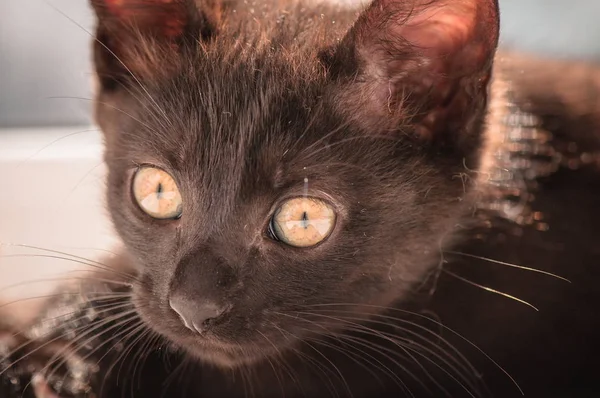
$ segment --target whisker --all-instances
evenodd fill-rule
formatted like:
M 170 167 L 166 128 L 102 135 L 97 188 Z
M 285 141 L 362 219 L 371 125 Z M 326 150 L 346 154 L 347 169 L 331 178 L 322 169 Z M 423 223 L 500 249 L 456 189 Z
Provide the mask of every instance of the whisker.
M 283 396 L 285 396 L 285 389 L 282 380 L 280 379 L 279 372 L 276 371 L 276 368 L 270 359 L 267 356 L 267 359 L 270 365 L 273 370 L 275 376 L 280 384 L 280 386 Z M 279 351 L 278 347 L 263 333 L 260 330 L 256 329 L 256 332 L 262 336 L 265 340 L 269 344 L 273 347 L 275 351 L 273 352 L 278 353 Z M 287 368 L 287 366 L 283 360 L 282 362 L 283 366 L 290 376 L 290 378 L 292 378 L 291 374 Z
M 71 281 L 91 281 L 104 282 L 108 284 L 112 284 L 120 286 L 128 287 L 128 288 L 132 286 L 132 284 L 113 280 L 104 278 L 97 278 L 90 276 L 89 277 L 85 276 L 72 277 L 62 276 L 63 277 L 47 278 L 42 278 L 34 280 L 28 281 L 24 281 L 9 285 L 0 289 L 0 293 L 4 292 L 10 289 L 21 286 L 25 286 L 38 283 L 51 282 L 62 281 L 60 282 Z M 57 296 L 61 293 L 56 293 Z M 23 300 L 29 299 L 28 297 Z M 75 272 L 81 272 L 80 270 Z M 65 272 L 66 274 L 71 272 Z
M 157 108 L 155 104 L 151 102 L 150 108 L 136 93 L 140 93 L 143 95 L 145 94 L 136 89 L 135 91 L 131 88 L 123 81 L 118 81 L 119 86 L 123 89 L 137 101 L 148 113 L 159 125 L 160 128 L 166 130 L 167 126 L 162 121 L 167 121 L 167 123 L 171 128 L 173 125 L 172 121 L 166 117 L 166 114 L 162 108 Z M 157 112 L 157 110 L 163 113 L 159 115 Z M 161 121 L 160 117 L 164 117 Z
M 12 334 L 12 338 L 23 336 L 28 338 L 23 343 L 15 348 L 6 355 L 7 358 L 15 354 L 29 345 L 51 336 L 55 330 L 51 330 L 45 333 L 30 338 L 25 335 L 32 335 L 32 328 L 39 326 L 44 327 L 43 325 L 52 321 L 52 318 L 44 318 L 43 320 L 28 328 Z M 62 325 L 74 325 L 81 320 L 89 317 L 89 314 L 86 313 L 69 319 Z M 100 314 L 118 309 L 122 305 L 116 305 L 111 303 L 109 307 L 96 312 L 96 314 Z M 80 325 L 71 330 L 75 332 L 82 330 L 94 324 L 98 320 L 91 323 L 93 324 Z M 79 310 L 53 318 L 58 319 L 67 316 L 71 316 L 79 312 Z M 58 340 L 63 337 L 67 336 L 70 332 L 66 331 L 55 340 Z M 106 300 L 114 300 L 110 298 Z M 102 301 L 101 299 L 96 301 Z
M 354 345 L 349 345 L 352 349 L 357 351 L 361 354 L 357 354 L 358 358 L 366 361 L 377 369 L 381 371 L 409 395 L 414 398 L 414 394 L 412 392 L 406 385 L 399 376 L 398 376 L 386 365 L 372 355 L 363 350 L 358 348 Z M 373 377 L 379 381 L 382 386 L 384 385 L 380 378 L 373 371 L 363 364 L 350 356 L 350 349 L 343 350 L 334 344 L 330 344 L 318 339 L 310 338 L 306 338 L 316 343 L 324 345 L 341 353 L 347 356 L 360 366 L 368 371 Z M 341 343 L 344 340 L 352 341 L 342 334 L 331 335 Z M 364 347 L 373 349 L 364 344 L 353 341 L 354 344 L 358 344 Z M 384 357 L 390 358 L 384 354 Z M 381 352 L 374 350 L 380 354 Z M 397 361 L 391 360 L 395 362 L 397 365 Z
M 71 317 L 82 310 L 78 309 L 76 310 L 53 317 L 45 317 L 41 319 L 27 329 L 19 331 L 11 335 L 13 338 L 25 335 L 30 332 L 31 327 L 40 326 L 42 327 L 47 324 L 59 320 L 64 319 L 68 321 L 67 323 L 74 323 L 84 318 L 88 317 L 88 313 L 74 318 Z M 121 304 L 119 303 L 123 300 L 119 300 L 129 296 L 124 294 L 122 295 L 95 297 L 92 299 L 96 302 L 111 301 L 117 301 L 117 303 L 112 302 L 107 304 L 98 305 L 94 307 L 96 314 L 99 314 L 117 309 L 124 308 L 131 305 L 129 303 Z
M 102 252 L 110 255 L 113 257 L 115 257 L 119 255 L 118 253 L 111 250 L 105 249 L 107 248 L 91 247 L 69 246 L 62 246 L 60 247 L 65 247 L 65 249 L 74 250 L 82 250 L 91 251 Z M 77 256 L 66 252 L 58 252 L 68 255 L 73 256 Z M 91 259 L 87 259 L 90 261 L 98 261 Z M 31 247 L 39 250 L 40 248 L 35 247 Z M 100 262 L 98 263 L 102 264 L 104 263 Z M 48 250 L 53 250 L 51 249 L 45 249 Z M 40 249 L 44 250 L 43 248 Z
M 358 170 L 375 177 L 377 175 L 372 171 L 365 167 L 362 167 L 358 165 L 345 162 L 333 162 L 329 163 L 328 161 L 327 166 L 328 167 L 337 166 L 341 168 L 345 168 L 354 169 Z M 306 169 L 309 170 L 315 168 L 321 168 L 324 166 L 321 164 L 314 164 L 306 166 Z
M 55 144 L 67 138 L 77 135 L 85 133 L 93 132 L 97 132 L 100 130 L 98 129 L 88 129 L 80 131 L 79 131 L 66 134 L 60 137 L 53 140 L 49 143 L 45 145 L 33 154 L 22 161 L 22 165 L 23 164 L 33 159 L 42 152 L 46 149 Z
M 283 397 L 285 397 L 285 390 L 283 381 L 282 381 L 280 373 L 276 370 L 276 368 L 270 358 L 268 356 L 264 359 L 266 359 L 270 366 L 272 370 L 274 375 L 278 382 L 282 396 Z M 255 330 L 268 341 L 269 341 L 264 334 L 257 329 Z M 254 346 L 257 348 L 259 347 L 255 342 Z
M 476 390 L 476 387 L 469 381 L 467 377 L 457 372 L 459 376 L 469 387 L 469 388 L 459 380 L 447 370 L 442 367 L 437 363 L 423 354 L 413 348 L 409 345 L 403 347 L 413 352 L 443 372 L 455 382 L 466 392 L 471 396 L 475 398 L 472 390 Z M 358 328 L 360 329 L 350 329 L 362 333 L 373 336 L 382 337 L 377 334 L 373 334 L 371 330 L 365 329 Z M 447 396 L 451 396 L 446 389 L 445 389 L 438 383 L 430 375 L 428 376 Z M 382 349 L 391 353 L 396 353 L 388 348 L 377 345 Z M 457 370 L 452 367 L 451 365 L 452 370 L 455 371 Z M 449 364 L 445 361 L 442 361 L 447 365 Z M 397 341 L 396 343 L 397 347 L 399 344 Z M 440 357 L 436 355 L 437 358 L 440 359 Z M 373 343 L 369 341 L 370 344 L 375 344 Z
M 383 387 L 383 383 L 381 380 L 374 372 L 359 361 L 350 355 L 353 354 L 348 350 L 342 350 L 341 348 L 318 339 L 306 337 L 302 339 L 304 340 L 308 339 L 322 345 L 324 345 L 341 353 L 349 358 L 372 374 L 374 378 L 378 380 Z M 340 338 L 341 334 L 333 334 L 322 325 L 318 323 L 302 317 L 298 319 L 308 322 L 317 326 L 324 330 L 326 335 L 330 336 L 337 339 Z M 355 347 L 352 347 L 364 355 L 368 356 L 385 367 L 386 366 L 369 354 Z M 397 377 L 391 370 L 387 369 L 389 371 L 389 375 L 393 379 L 397 378 Z M 276 314 L 286 316 L 292 316 L 284 313 L 275 312 Z M 402 383 L 401 387 L 405 387 L 400 379 L 398 378 L 398 382 Z M 302 328 L 310 332 L 313 332 L 313 330 Z M 358 354 L 357 354 L 359 358 L 364 359 Z M 373 363 L 369 361 L 369 363 Z
M 70 360 L 69 354 L 66 351 L 70 351 L 76 355 L 76 354 L 80 347 L 85 347 L 94 340 L 106 334 L 114 329 L 119 328 L 136 319 L 136 315 L 135 310 L 131 310 L 103 320 L 82 334 L 77 336 L 77 338 L 71 341 L 49 359 L 41 372 L 42 374 L 52 367 L 53 367 L 48 377 L 50 380 L 58 369 Z M 103 330 L 99 333 L 94 334 L 83 342 L 81 340 L 92 333 L 116 320 L 116 323 Z M 84 361 L 92 354 L 88 354 L 81 359 Z M 57 363 L 56 362 L 61 356 L 65 357 Z
M 188 356 L 184 356 L 181 362 L 175 366 L 175 368 L 171 371 L 162 384 L 164 387 L 162 392 L 160 398 L 168 398 L 166 396 L 172 383 L 174 383 L 179 376 L 179 384 L 183 385 L 185 380 L 184 373 L 191 362 Z M 189 395 L 183 391 L 182 397 L 186 397 Z
M 5 369 L 0 370 L 0 376 L 4 373 L 10 368 L 22 360 L 57 341 L 58 341 L 71 334 L 105 321 L 106 320 L 102 319 L 101 320 L 77 327 L 73 329 L 63 333 L 56 337 L 49 340 L 29 351 L 25 354 L 9 364 Z M 15 348 L 5 356 L 9 357 L 15 354 L 27 346 L 36 342 L 32 340 L 29 340 Z M 47 334 L 43 336 L 39 336 L 44 338 L 49 336 L 55 331 L 52 331 Z
M 458 275 L 444 268 L 443 272 L 460 280 L 466 283 L 479 288 L 486 291 L 497 294 L 523 304 L 535 310 L 535 311 L 539 311 L 539 309 L 528 302 L 506 293 L 497 290 L 477 283 L 469 280 Z
M 35 246 L 23 244 L 5 243 L 0 243 L 0 247 L 4 246 L 9 247 L 16 247 L 29 249 L 66 256 L 71 258 L 84 261 L 86 265 L 95 265 L 97 269 L 103 270 L 110 271 L 114 273 L 131 279 L 136 280 L 134 275 L 129 274 L 118 271 L 99 261 L 76 255 L 62 251 Z
M 111 348 L 106 351 L 96 363 L 96 364 L 100 364 L 108 354 L 112 352 L 113 349 L 123 343 L 124 341 L 133 336 L 143 329 L 145 326 L 143 321 L 139 320 L 137 322 L 116 334 L 104 342 L 91 353 L 92 354 L 101 348 L 105 346 L 113 341 L 117 338 L 122 337 L 113 344 Z M 104 393 L 105 384 L 108 379 L 111 372 L 116 363 L 118 363 L 120 356 L 117 360 L 113 362 L 108 372 L 105 372 L 103 380 L 100 389 L 99 396 L 105 396 Z
M 249 373 L 246 367 L 247 366 L 243 366 L 239 369 L 239 373 L 242 380 L 243 386 L 244 398 L 246 398 L 250 395 L 248 395 L 248 391 L 250 383 L 249 378 Z
M 333 396 L 339 397 L 339 394 L 331 377 L 329 377 L 328 373 L 332 373 L 336 377 L 335 372 L 322 364 L 310 356 L 295 348 L 291 347 L 290 349 L 292 353 L 296 354 L 298 357 L 312 365 L 320 371 L 317 374 L 326 385 L 328 390 L 331 394 Z M 278 327 L 276 328 L 285 336 L 285 332 L 291 336 L 298 341 L 303 341 L 299 337 L 290 332 Z M 325 378 L 321 378 L 321 374 L 323 377 Z
M 74 186 L 69 193 L 69 194 L 66 199 L 70 199 L 71 196 L 80 186 L 97 168 L 103 165 L 104 165 L 104 160 L 102 160 L 90 169 L 76 182 Z
M 349 346 L 361 354 L 354 353 L 349 349 L 345 347 L 338 346 L 316 338 L 305 337 L 304 339 L 314 342 L 315 344 L 322 345 L 327 348 L 332 349 L 342 354 L 364 369 L 370 374 L 379 382 L 381 386 L 384 386 L 383 382 L 375 372 L 363 363 L 362 364 L 361 360 L 366 362 L 370 365 L 380 370 L 382 369 L 372 361 L 364 356 L 369 357 L 378 362 L 374 357 L 355 347 Z M 387 374 L 388 377 L 392 376 L 393 379 L 394 374 Z M 338 342 L 343 344 L 341 340 L 338 340 Z M 310 329 L 306 329 L 304 330 L 311 331 Z
M 249 389 L 250 393 L 250 397 L 256 397 L 255 386 L 254 387 L 255 375 L 253 374 L 254 368 L 252 367 L 245 367 L 248 384 Z
M 274 343 L 270 339 L 266 339 L 273 347 L 278 353 L 279 359 L 282 365 L 296 386 L 303 388 L 300 382 L 297 378 L 293 373 L 294 368 L 290 366 L 284 358 L 282 354 Z M 268 322 L 281 333 L 281 329 L 272 321 Z M 290 340 L 283 334 L 282 334 L 287 341 Z
M 437 339 L 444 344 L 458 356 L 463 363 L 448 353 L 447 357 L 458 366 L 460 366 L 465 373 L 473 373 L 479 375 L 479 372 L 475 369 L 464 355 L 444 338 L 427 328 L 409 320 L 380 314 L 366 314 L 370 316 L 403 323 L 416 328 Z M 425 336 L 409 329 L 401 327 L 402 331 L 417 339 L 422 340 L 426 343 L 430 342 Z M 321 309 L 317 311 L 326 312 L 340 313 L 357 314 L 354 311 L 334 309 L 336 310 Z M 338 319 L 347 322 L 348 319 L 356 321 L 365 321 L 364 318 L 346 316 Z M 368 322 L 384 326 L 390 326 L 389 322 L 384 322 L 374 319 L 369 319 Z M 391 336 L 395 338 L 399 337 L 387 332 L 381 331 L 377 331 L 380 337 Z M 365 326 L 354 322 L 351 324 L 362 327 Z M 416 344 L 416 340 L 410 340 L 412 344 Z M 428 352 L 433 355 L 438 355 L 433 352 Z M 398 324 L 393 327 L 399 328 Z M 398 347 L 405 350 L 405 347 Z M 443 349 L 438 344 L 438 348 Z M 318 315 L 313 312 L 312 315 Z M 404 352 L 409 355 L 406 351 Z M 418 363 L 418 361 L 413 358 Z
M 128 339 L 134 336 L 145 328 L 147 326 L 140 320 L 136 327 L 136 324 L 135 324 L 122 333 L 114 337 L 118 337 L 125 333 L 125 335 L 120 339 L 112 346 L 113 348 L 120 344 L 124 342 Z M 105 374 L 103 382 L 101 386 L 99 396 L 103 396 L 103 392 L 105 385 L 105 383 L 114 368 L 125 354 L 126 351 L 125 348 L 113 363 Z M 98 362 L 101 362 L 102 360 L 111 350 L 108 350 Z
M 143 346 L 141 353 L 138 360 L 139 361 L 133 371 L 133 378 L 135 382 L 135 375 L 137 370 L 138 364 L 140 368 L 140 372 L 138 375 L 137 383 L 131 382 L 132 388 L 134 384 L 141 388 L 144 365 L 148 357 L 156 348 L 156 344 L 160 337 L 157 333 L 154 333 L 152 329 L 148 328 L 147 339 L 146 337 L 147 342 Z M 132 395 L 133 397 L 133 390 Z
M 492 263 L 506 266 L 522 270 L 529 271 L 553 277 L 566 282 L 571 283 L 569 279 L 563 277 L 549 272 L 529 267 L 516 265 L 511 263 L 505 262 L 484 257 L 466 253 L 453 251 L 444 251 L 447 253 L 480 260 L 485 261 Z
M 420 344 L 406 338 L 406 345 L 400 344 L 400 341 L 395 340 L 397 337 L 385 332 L 385 340 L 390 342 L 403 349 L 411 352 L 417 355 L 443 372 L 454 380 L 462 388 L 470 394 L 472 394 L 472 390 L 478 390 L 475 386 L 464 373 L 459 372 L 455 367 L 432 350 Z M 413 361 L 417 363 L 425 375 L 443 392 L 448 396 L 451 396 L 447 390 L 435 379 L 415 357 L 411 354 Z M 433 356 L 447 366 L 470 387 L 468 388 L 447 370 L 442 367 L 432 359 L 415 349 L 415 346 L 421 349 L 427 353 Z M 384 337 L 366 328 L 352 329 L 356 332 L 376 337 Z M 398 355 L 398 353 L 391 349 L 372 342 L 368 340 L 364 340 L 382 350 L 392 354 Z M 419 380 L 416 376 L 413 376 L 414 379 Z
M 153 133 L 157 134 L 156 130 L 129 113 L 122 109 L 111 104 L 105 102 L 99 101 L 89 98 L 73 96 L 54 96 L 52 97 L 48 97 L 48 99 L 68 99 L 84 101 L 93 102 L 105 106 L 123 114 L 130 118 Z
M 349 394 L 350 398 L 354 396 L 348 383 L 343 374 L 335 364 L 325 355 L 319 350 L 309 343 L 305 341 L 306 344 L 312 349 L 328 363 L 330 364 L 337 374 L 340 381 L 344 384 L 344 388 L 346 389 Z
M 348 339 L 355 342 L 355 344 L 359 344 L 376 352 L 382 355 L 397 366 L 404 372 L 406 373 L 430 394 L 433 392 L 426 386 L 424 382 L 411 372 L 403 365 L 393 358 L 390 354 L 393 354 L 400 358 L 399 353 L 384 346 L 373 342 L 365 338 L 352 336 L 342 335 L 344 339 Z M 402 347 L 397 341 L 391 341 L 397 346 L 407 353 L 413 362 L 415 362 L 427 377 L 440 389 L 445 392 L 445 389 L 429 374 L 421 363 L 410 353 L 408 348 Z M 350 329 L 360 333 L 367 334 L 367 330 Z M 408 392 L 414 397 L 412 393 L 408 388 Z
M 41 254 L 30 254 L 20 253 L 18 254 L 6 254 L 0 255 L 0 258 L 40 258 L 57 259 L 75 263 L 88 266 L 91 268 L 98 268 L 103 271 L 110 271 L 110 268 L 103 266 L 99 266 L 90 261 L 86 259 L 79 259 L 72 257 L 66 256 L 68 257 L 62 257 L 57 255 Z
M 435 382 L 428 372 L 423 368 L 418 360 L 409 354 L 407 350 L 413 351 L 410 346 L 401 345 L 394 339 L 398 336 L 390 335 L 393 337 L 389 338 L 390 334 L 385 332 L 377 331 L 370 329 L 363 325 L 346 320 L 349 318 L 340 318 L 321 314 L 309 313 L 303 313 L 306 315 L 310 315 L 324 317 L 328 319 L 339 321 L 350 325 L 355 331 L 364 333 L 367 332 L 371 335 L 382 338 L 391 342 L 412 358 L 421 368 L 430 379 Z M 412 372 L 402 365 L 399 365 L 401 369 L 417 382 L 420 382 L 418 377 Z M 428 352 L 452 368 L 454 368 L 454 366 L 446 361 L 446 360 L 436 353 L 428 349 L 427 350 Z M 463 373 L 457 372 L 462 378 Z M 409 341 L 414 344 L 413 340 L 406 340 Z M 417 337 L 424 338 L 421 336 L 417 335 Z M 427 357 L 426 360 L 431 361 Z M 363 319 L 358 318 L 359 321 Z M 421 356 L 423 355 L 416 353 Z
M 147 347 L 152 339 L 152 333 L 151 329 L 147 328 L 144 332 L 141 333 L 140 343 L 138 344 L 138 348 L 136 352 L 132 357 L 129 367 L 130 371 L 133 364 L 133 370 L 131 374 L 130 388 L 131 396 L 135 396 L 135 391 L 136 384 L 135 380 L 137 371 L 143 356 Z M 140 376 L 137 381 L 141 383 L 141 374 Z M 140 368 L 140 373 L 142 373 L 143 369 L 144 368 Z M 138 389 L 140 385 L 138 382 Z
M 126 70 L 158 110 L 161 111 L 167 123 L 172 126 L 172 122 L 167 116 L 166 112 L 160 106 L 152 96 L 145 86 L 141 82 L 138 78 L 132 71 L 110 48 L 84 27 L 72 18 L 53 5 L 48 3 L 47 4 L 57 12 L 67 19 L 86 33 L 96 42 L 100 45 L 114 57 L 117 62 Z
M 331 364 L 338 374 L 340 381 L 342 381 L 350 394 L 351 394 L 351 390 L 347 382 L 338 368 L 323 354 L 310 344 L 307 340 L 311 338 L 305 338 L 302 339 L 308 346 L 314 350 L 327 361 Z M 302 320 L 316 325 L 321 328 L 325 330 L 329 333 L 329 332 L 324 326 L 317 323 L 311 321 L 305 318 L 299 318 Z M 273 312 L 279 315 L 292 316 L 287 314 L 279 312 Z
M 290 377 L 290 378 L 294 383 L 297 386 L 301 389 L 303 387 L 299 380 L 294 373 L 294 368 L 291 366 L 289 364 L 284 358 L 283 353 L 280 353 L 279 356 L 280 359 L 282 364 L 287 371 L 287 372 Z M 282 331 L 273 321 L 269 321 L 269 322 L 275 329 L 279 331 L 286 340 L 287 341 L 289 341 L 289 339 Z
M 125 363 L 125 360 L 129 354 L 142 338 L 147 334 L 148 330 L 148 329 L 144 330 L 142 329 L 143 331 L 136 337 L 135 337 L 133 341 L 129 342 L 129 347 L 125 350 L 123 352 L 123 359 L 120 364 L 117 374 L 116 384 L 119 385 L 120 376 L 122 368 Z M 117 359 L 116 363 L 120 361 L 120 359 Z M 145 329 L 145 325 L 143 325 L 144 327 Z M 107 372 L 107 374 L 109 373 L 111 372 Z
M 95 348 L 83 358 L 84 360 L 89 358 L 95 353 L 115 339 L 123 335 L 128 333 L 134 329 L 140 328 L 145 326 L 142 320 L 138 318 L 138 320 L 131 325 L 124 329 L 118 332 L 107 340 L 103 342 Z M 111 349 L 106 351 L 96 362 L 96 365 L 98 365 L 110 354 L 112 350 L 127 338 L 129 338 L 125 336 L 114 344 Z M 107 376 L 110 372 L 106 372 Z
M 307 124 L 303 131 L 295 141 L 289 148 L 287 152 L 297 147 L 307 134 L 313 126 L 313 125 L 319 121 L 319 113 L 315 112 Z M 321 137 L 303 150 L 304 151 L 312 149 L 315 146 L 325 141 L 337 133 L 342 130 L 350 124 L 349 122 L 345 122 L 345 123 L 333 129 L 329 132 Z
M 357 140 L 362 140 L 369 139 L 373 140 L 384 139 L 390 140 L 391 138 L 385 135 L 370 135 L 366 136 L 362 136 L 350 137 L 338 140 L 314 151 L 310 152 L 307 156 L 303 157 L 304 160 L 309 160 L 317 154 L 325 150 L 331 149 L 333 147 Z
M 4 303 L 0 305 L 0 309 L 11 305 L 16 304 L 27 301 L 57 297 L 68 295 L 76 296 L 82 294 L 79 292 L 59 292 L 61 293 L 56 293 L 29 297 L 17 299 L 9 302 Z M 106 299 L 116 298 L 121 296 L 114 296 L 106 296 Z M 103 298 L 98 299 L 102 300 Z
M 491 357 L 477 345 L 459 333 L 440 322 L 425 315 L 399 308 L 382 306 L 371 304 L 360 304 L 363 306 L 383 310 L 394 311 L 414 316 L 428 321 L 436 325 L 454 335 L 458 337 L 480 353 L 503 373 L 513 384 L 518 390 L 521 395 L 525 394 L 514 378 L 501 366 Z M 305 305 L 305 307 L 324 307 L 328 306 L 335 307 L 353 305 L 356 303 L 323 303 L 319 304 Z
M 129 309 L 131 310 L 119 312 L 118 314 L 110 315 L 105 318 L 101 318 L 89 324 L 83 325 L 82 329 L 85 331 L 78 335 L 67 343 L 62 350 L 55 354 L 55 355 L 52 359 L 59 357 L 72 347 L 85 347 L 95 339 L 108 331 L 112 330 L 120 324 L 118 323 L 111 326 L 104 330 L 99 334 L 94 334 L 97 330 L 106 326 L 113 322 L 120 320 L 124 322 L 135 319 L 136 309 Z M 120 308 L 109 308 L 102 311 L 101 313 L 109 312 Z M 91 337 L 82 342 L 83 339 L 91 334 L 93 334 Z M 78 319 L 86 318 L 86 315 L 85 315 Z M 122 319 L 128 316 L 130 317 L 124 320 Z M 77 348 L 76 348 L 72 351 L 77 351 Z

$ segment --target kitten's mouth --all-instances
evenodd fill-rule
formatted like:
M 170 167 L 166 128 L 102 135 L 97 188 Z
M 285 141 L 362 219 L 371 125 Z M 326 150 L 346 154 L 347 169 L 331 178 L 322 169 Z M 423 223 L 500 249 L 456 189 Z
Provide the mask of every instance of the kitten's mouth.
M 195 357 L 200 361 L 225 368 L 234 368 L 259 362 L 277 353 L 282 342 L 276 340 L 276 336 L 269 336 L 267 331 L 262 332 L 247 328 L 243 336 L 232 337 L 220 335 L 222 331 L 211 330 L 200 333 L 187 327 L 176 317 L 164 317 L 161 322 L 153 321 L 154 315 L 145 313 L 142 318 L 148 326 L 163 336 L 177 349 Z M 240 332 L 230 331 L 234 336 Z
M 234 343 L 223 340 L 213 336 L 200 336 L 186 333 L 182 333 L 181 335 L 175 338 L 168 338 L 173 342 L 175 346 L 193 356 L 201 361 L 225 368 L 234 368 L 259 362 L 279 352 L 272 343 L 270 345 L 259 343 L 260 339 L 238 343 Z

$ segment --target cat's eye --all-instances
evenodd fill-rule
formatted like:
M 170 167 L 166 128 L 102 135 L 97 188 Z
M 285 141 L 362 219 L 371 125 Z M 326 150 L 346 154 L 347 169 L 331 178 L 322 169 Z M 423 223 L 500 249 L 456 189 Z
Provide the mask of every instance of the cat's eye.
M 156 219 L 176 219 L 180 217 L 182 213 L 182 198 L 176 183 L 173 177 L 162 169 L 151 167 L 142 167 L 137 170 L 133 179 L 132 193 L 135 199 L 140 208 L 147 214 Z
M 336 214 L 333 208 L 328 204 L 320 199 L 303 197 L 291 199 L 283 203 L 277 210 L 272 218 L 270 226 L 270 232 L 277 240 L 294 247 L 304 248 L 314 246 L 326 239 L 331 233 L 335 224 L 336 218 Z

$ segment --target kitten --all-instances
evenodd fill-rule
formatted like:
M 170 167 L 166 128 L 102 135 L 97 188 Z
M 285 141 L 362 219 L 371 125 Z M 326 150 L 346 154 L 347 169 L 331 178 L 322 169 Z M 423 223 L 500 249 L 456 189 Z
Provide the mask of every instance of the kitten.
M 15 350 L 22 340 L 11 335 L 5 347 L 3 396 L 33 396 L 158 397 L 392 397 L 491 396 L 576 397 L 597 396 L 598 315 L 595 310 L 600 300 L 595 284 L 600 253 L 597 248 L 600 194 L 600 69 L 592 65 L 551 62 L 496 52 L 499 28 L 497 0 L 376 0 L 362 11 L 317 3 L 195 2 L 191 0 L 91 0 L 98 18 L 94 55 L 98 79 L 96 118 L 105 135 L 108 208 L 125 248 L 110 264 L 91 263 L 98 270 L 75 296 L 68 287 L 25 335 L 32 344 Z

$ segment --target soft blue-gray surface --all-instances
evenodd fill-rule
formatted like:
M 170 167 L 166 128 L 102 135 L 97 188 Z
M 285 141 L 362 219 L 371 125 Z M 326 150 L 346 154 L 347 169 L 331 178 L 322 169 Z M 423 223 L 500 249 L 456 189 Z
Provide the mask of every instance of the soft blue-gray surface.
M 82 100 L 49 98 L 54 97 L 90 97 L 91 69 L 89 61 L 89 35 L 54 9 L 49 4 L 53 5 L 85 28 L 91 29 L 93 20 L 86 0 L 0 0 L 0 126 L 64 125 L 85 124 L 89 122 L 90 102 Z M 502 15 L 502 43 L 506 46 L 565 57 L 578 57 L 600 59 L 600 0 L 500 0 Z
M 502 44 L 525 50 L 563 57 L 571 57 L 588 58 L 600 60 L 600 0 L 499 0 L 501 8 L 502 34 Z

